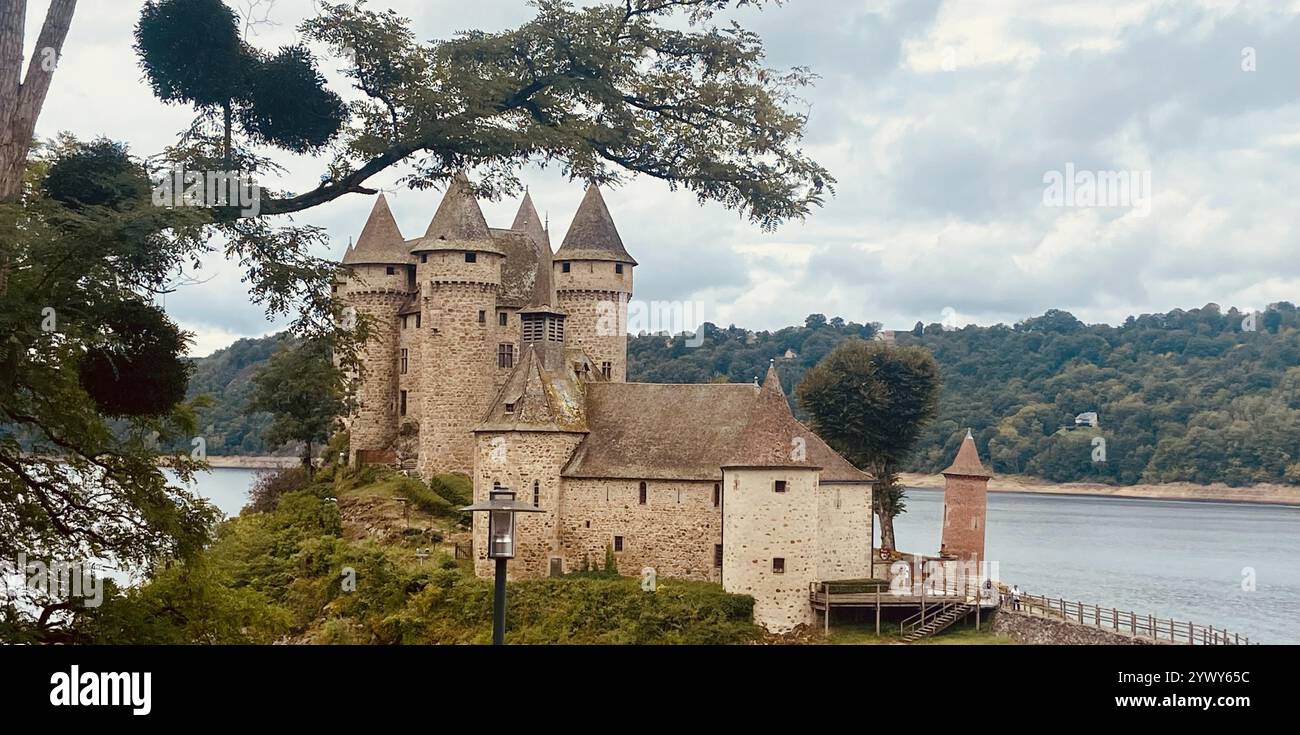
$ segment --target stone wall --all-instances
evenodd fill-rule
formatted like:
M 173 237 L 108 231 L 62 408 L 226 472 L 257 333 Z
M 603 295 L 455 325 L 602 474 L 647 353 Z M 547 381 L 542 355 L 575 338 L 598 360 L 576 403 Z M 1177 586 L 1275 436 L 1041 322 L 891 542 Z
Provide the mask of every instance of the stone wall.
M 355 309 L 358 317 L 364 316 L 369 319 L 370 337 L 360 350 L 361 373 L 357 393 L 357 406 L 347 423 L 351 438 L 350 446 L 353 462 L 357 450 L 384 450 L 392 446 L 398 427 L 396 415 L 398 390 L 397 361 L 399 335 L 396 313 L 409 294 L 405 291 L 407 266 L 391 266 L 395 273 L 389 276 L 385 265 L 360 265 L 352 267 L 350 276 L 340 282 L 336 294 L 342 302 Z
M 869 483 L 835 483 L 820 485 L 818 513 L 818 548 L 819 560 L 817 572 L 818 581 L 867 578 L 871 576 L 871 487 Z
M 516 557 L 508 566 L 510 578 L 529 578 L 549 575 L 551 557 L 563 557 L 560 529 L 563 507 L 560 473 L 584 435 L 552 432 L 487 432 L 476 434 L 476 464 L 473 476 L 475 503 L 486 501 L 495 485 L 515 491 L 519 502 L 533 502 L 534 482 L 537 489 L 537 506 L 543 513 L 519 513 L 516 517 Z M 475 512 L 473 532 L 476 575 L 490 577 L 494 572 L 494 562 L 487 558 L 487 514 Z
M 787 632 L 798 625 L 813 623 L 813 612 L 809 603 L 809 584 L 817 580 L 822 561 L 818 544 L 819 499 L 817 469 L 725 469 L 723 475 L 725 513 L 723 535 L 724 540 L 723 585 L 728 592 L 751 595 L 755 598 L 754 621 L 773 632 Z M 775 480 L 786 480 L 786 492 L 778 493 L 774 489 Z M 783 572 L 775 571 L 774 562 L 778 557 L 784 561 Z
M 626 382 L 628 301 L 633 289 L 632 264 L 624 264 L 624 274 L 615 273 L 615 263 L 607 261 L 570 261 L 570 273 L 563 273 L 561 260 L 554 263 L 554 277 L 559 305 L 566 313 L 566 345 L 582 346 L 594 360 L 598 370 L 605 361 L 611 364 L 610 381 Z
M 619 573 L 637 577 L 643 567 L 653 567 L 659 577 L 719 582 L 720 569 L 715 566 L 715 546 L 722 543 L 722 507 L 713 503 L 715 483 L 706 481 L 646 480 L 646 504 L 640 504 L 640 481 L 624 479 L 569 479 L 565 480 L 561 508 L 561 531 L 567 570 L 579 570 L 585 557 L 593 566 L 603 566 L 607 547 L 612 547 L 616 536 L 622 538 L 622 551 L 614 551 Z
M 1030 615 L 1026 613 L 1002 609 L 993 616 L 991 630 L 995 633 L 1006 635 L 1018 643 L 1041 645 L 1140 645 L 1153 644 L 1153 641 L 1129 636 L 1124 634 L 1051 618 Z
M 944 553 L 963 559 L 975 558 L 979 561 L 984 560 L 986 510 L 987 506 L 987 478 L 954 475 L 945 477 L 942 541 Z

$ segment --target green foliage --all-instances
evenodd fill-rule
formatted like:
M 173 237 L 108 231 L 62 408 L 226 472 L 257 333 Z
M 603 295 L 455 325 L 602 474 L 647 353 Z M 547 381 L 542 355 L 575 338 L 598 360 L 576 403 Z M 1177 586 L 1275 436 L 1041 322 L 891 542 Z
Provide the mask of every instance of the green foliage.
M 470 477 L 457 473 L 435 475 L 430 481 L 429 485 L 431 490 L 457 508 L 473 504 L 473 483 Z
M 303 46 L 290 46 L 267 58 L 254 58 L 245 95 L 247 102 L 239 111 L 239 121 L 254 140 L 298 153 L 307 153 L 325 146 L 338 134 L 346 117 L 346 110 L 340 97 L 326 88 L 324 78 L 316 68 L 314 58 Z
M 160 308 L 129 298 L 102 311 L 103 333 L 90 343 L 78 366 L 80 384 L 103 414 L 114 417 L 133 416 L 157 417 L 167 414 L 184 399 L 192 366 L 181 357 L 188 344 L 188 334 L 181 331 Z
M 1258 332 L 1242 331 L 1243 312 L 1216 306 L 1131 317 L 1121 326 L 1084 325 L 1067 312 L 1051 311 L 1012 327 L 1004 325 L 945 330 L 939 324 L 897 336 L 898 346 L 928 349 L 939 365 L 943 381 L 937 417 L 923 429 L 904 470 L 935 473 L 951 463 L 967 427 L 972 427 L 980 451 L 996 473 L 1033 475 L 1054 480 L 1132 484 L 1140 482 L 1288 482 L 1288 468 L 1297 463 L 1300 440 L 1300 315 L 1291 303 L 1273 304 L 1258 320 Z M 706 382 L 721 374 L 736 382 L 752 380 L 774 356 L 784 384 L 793 385 L 835 345 L 879 326 L 835 328 L 831 319 L 824 327 L 791 327 L 770 333 L 703 325 L 703 345 L 689 348 L 681 336 L 643 335 L 629 340 L 629 380 L 651 382 Z M 1101 423 L 1099 431 L 1074 429 L 1075 415 L 1097 410 Z M 1092 462 L 1092 438 L 1105 438 L 1107 462 Z M 811 418 L 798 406 L 794 409 L 801 419 Z
M 616 557 L 612 545 L 607 545 L 605 553 L 604 567 L 603 571 L 606 576 L 618 576 L 619 572 Z
M 101 138 L 90 143 L 76 146 L 52 162 L 44 182 L 45 189 L 51 198 L 72 208 L 87 206 L 102 206 L 117 209 L 142 202 L 150 197 L 150 182 L 144 169 L 129 156 L 127 145 Z
M 254 389 L 246 409 L 248 413 L 266 412 L 272 416 L 272 422 L 265 435 L 268 445 L 279 446 L 292 441 L 304 445 L 304 464 L 311 463 L 313 443 L 326 441 L 331 435 L 339 416 L 346 414 L 349 406 L 349 382 L 343 370 L 333 361 L 329 342 L 323 339 L 313 339 L 290 345 L 275 354 L 253 379 Z
M 135 32 L 135 46 L 142 67 L 155 95 L 163 101 L 192 104 L 201 108 L 223 105 L 238 96 L 242 87 L 245 50 L 239 35 L 239 23 L 235 12 L 219 0 L 149 0 L 143 7 Z
M 249 490 L 249 503 L 243 508 L 242 513 L 266 513 L 275 510 L 284 494 L 301 488 L 311 480 L 305 468 L 296 467 L 260 472 Z

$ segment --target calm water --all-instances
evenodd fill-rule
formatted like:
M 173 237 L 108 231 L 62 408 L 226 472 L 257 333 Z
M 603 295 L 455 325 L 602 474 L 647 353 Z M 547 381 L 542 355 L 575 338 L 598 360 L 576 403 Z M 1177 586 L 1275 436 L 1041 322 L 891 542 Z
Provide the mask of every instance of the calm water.
M 989 496 L 986 545 L 987 559 L 998 562 L 1000 579 L 1019 584 L 1024 591 L 1222 627 L 1265 643 L 1300 643 L 1300 508 L 1260 505 L 997 493 Z M 899 549 L 935 553 L 940 543 L 943 495 L 938 489 L 908 489 L 907 512 L 895 521 Z M 1254 568 L 1256 591 L 1242 590 L 1243 568 Z
M 1262 642 L 1300 644 L 1300 507 L 997 493 L 990 495 L 987 525 L 987 557 L 999 562 L 999 577 L 1030 592 L 1227 628 Z M 900 549 L 932 554 L 938 550 L 941 535 L 942 491 L 927 489 L 909 489 L 908 511 L 895 522 Z M 198 490 L 229 515 L 235 515 L 246 502 L 247 491 L 256 473 L 250 470 L 220 469 L 198 476 Z M 1242 591 L 1243 568 L 1255 569 L 1256 591 Z

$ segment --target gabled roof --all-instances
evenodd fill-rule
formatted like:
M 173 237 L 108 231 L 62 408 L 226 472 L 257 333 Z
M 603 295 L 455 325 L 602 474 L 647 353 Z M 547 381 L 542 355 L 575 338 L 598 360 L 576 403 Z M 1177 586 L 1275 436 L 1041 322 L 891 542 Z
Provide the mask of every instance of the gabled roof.
M 636 261 L 626 251 L 598 186 L 592 183 L 588 188 L 560 248 L 554 255 L 554 260 L 597 260 L 621 262 L 636 265 Z
M 969 429 L 960 447 L 953 464 L 943 471 L 942 474 L 983 478 L 992 478 L 992 473 L 985 468 L 980 459 L 977 447 Z
M 375 201 L 368 219 L 355 245 L 349 247 L 342 260 L 343 265 L 376 264 L 404 264 L 410 262 L 410 256 L 405 246 L 405 241 L 394 218 L 384 195 L 380 194 Z
M 513 431 L 541 431 L 579 433 L 587 431 L 582 385 L 565 364 L 548 368 L 533 345 L 527 345 L 517 364 L 490 408 L 483 422 L 476 430 L 482 432 Z
M 672 479 L 704 481 L 720 481 L 722 468 L 745 451 L 740 439 L 757 439 L 758 428 L 750 431 L 751 424 L 777 413 L 775 402 L 754 384 L 654 384 L 613 382 L 586 384 L 588 434 L 562 472 L 565 477 L 618 478 L 652 480 Z M 788 455 L 794 436 L 806 437 L 806 466 L 821 468 L 821 482 L 870 482 L 870 476 L 855 468 L 811 431 L 795 420 L 786 406 L 780 432 L 771 441 L 773 448 L 779 443 Z
M 502 254 L 493 240 L 491 234 L 468 179 L 463 172 L 459 172 L 453 178 L 424 236 L 410 251 L 415 252 L 444 250 L 493 252 Z

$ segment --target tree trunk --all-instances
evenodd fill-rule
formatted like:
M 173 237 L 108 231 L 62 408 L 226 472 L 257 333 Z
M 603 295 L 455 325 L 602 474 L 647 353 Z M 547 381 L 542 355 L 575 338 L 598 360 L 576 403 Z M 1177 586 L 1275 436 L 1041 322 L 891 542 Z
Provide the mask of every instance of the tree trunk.
M 881 548 L 887 550 L 892 554 L 896 548 L 894 527 L 892 514 L 877 513 L 880 522 L 881 536 Z
M 78 0 L 51 0 L 24 79 L 22 73 L 27 0 L 0 0 L 0 205 L 16 202 L 20 197 L 28 153 L 31 147 L 37 120 L 43 106 Z M 10 255 L 0 248 L 0 294 L 5 294 L 10 264 Z M 14 226 L 5 218 L 0 223 L 0 245 L 14 242 L 17 238 L 7 230 Z
M 314 468 L 312 462 L 312 451 L 313 445 L 311 441 L 307 441 L 305 444 L 304 453 L 302 461 L 309 478 L 314 476 Z

